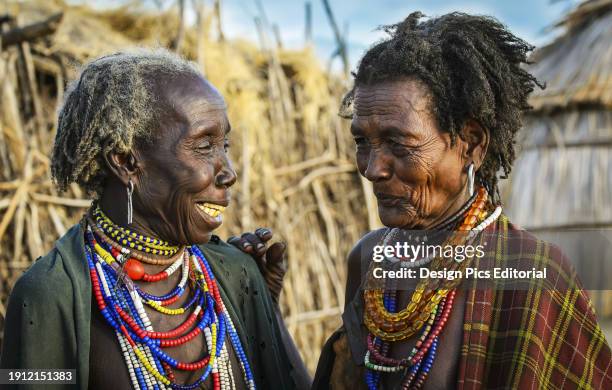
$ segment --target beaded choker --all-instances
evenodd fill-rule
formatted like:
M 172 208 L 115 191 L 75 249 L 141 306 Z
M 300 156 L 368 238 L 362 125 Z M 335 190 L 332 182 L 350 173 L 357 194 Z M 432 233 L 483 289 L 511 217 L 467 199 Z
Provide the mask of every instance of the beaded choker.
M 244 382 L 248 389 L 255 389 L 254 378 L 239 336 L 219 292 L 218 284 L 202 251 L 195 245 L 176 250 L 159 240 L 137 235 L 138 243 L 129 248 L 147 252 L 140 248 L 153 243 L 157 250 L 168 251 L 173 257 L 163 262 L 170 265 L 162 272 L 152 275 L 145 274 L 141 263 L 132 257 L 136 253 L 114 241 L 112 237 L 121 242 L 129 237 L 134 238 L 134 232 L 117 226 L 97 213 L 100 218 L 87 218 L 87 227 L 85 235 L 86 253 L 94 295 L 98 307 L 106 321 L 115 330 L 134 389 L 181 389 L 188 390 L 198 388 L 211 376 L 214 390 L 234 389 L 236 384 L 228 351 L 228 340 L 236 354 Z M 162 349 L 184 345 L 200 334 L 204 336 L 209 355 L 195 362 L 182 362 L 172 358 Z M 180 269 L 181 279 L 176 287 L 162 297 L 143 292 L 133 281 L 155 282 L 164 279 Z M 155 331 L 145 309 L 145 305 L 165 315 L 189 314 L 185 321 L 174 329 L 164 332 Z M 203 370 L 199 378 L 191 384 L 180 384 L 175 381 L 174 370 L 190 371 Z M 180 308 L 170 308 L 187 290 L 192 294 Z M 114 236 L 111 232 L 122 232 Z
M 155 255 L 170 256 L 178 252 L 180 248 L 177 246 L 172 246 L 167 242 L 157 239 L 147 237 L 131 231 L 130 230 L 114 224 L 102 211 L 97 205 L 92 213 L 97 225 L 109 236 L 117 242 L 127 247 Z
M 423 386 L 435 358 L 438 342 L 438 336 L 443 329 L 450 315 L 459 279 L 442 283 L 437 280 L 420 280 L 406 308 L 396 312 L 397 291 L 378 288 L 365 290 L 364 295 L 365 306 L 364 315 L 364 322 L 370 333 L 367 342 L 368 350 L 363 360 L 367 369 L 366 382 L 370 390 L 378 389 L 382 373 L 405 372 L 401 385 L 402 389 L 417 389 Z M 476 198 L 467 210 L 463 210 L 463 221 L 457 232 L 448 239 L 447 244 L 458 245 L 470 241 L 481 231 L 498 218 L 501 212 L 501 207 L 497 207 L 489 216 L 485 209 L 487 194 L 485 188 L 480 188 Z M 408 357 L 401 360 L 385 357 L 390 348 L 390 342 L 405 340 L 420 330 L 421 334 Z M 469 261 L 449 263 L 441 258 L 434 258 L 431 263 L 431 269 L 438 270 L 444 268 L 451 270 L 464 270 Z
M 413 236 L 413 234 L 409 235 L 408 240 L 416 242 L 423 240 L 427 241 L 436 240 L 448 234 L 448 230 L 452 230 L 458 223 L 472 205 L 476 199 L 478 194 L 474 193 L 468 200 L 455 214 L 449 217 L 442 222 L 429 229 L 432 232 L 429 232 L 425 235 Z M 406 261 L 400 258 L 394 256 L 388 257 L 384 258 L 392 263 L 399 262 L 402 268 L 416 268 L 427 264 L 434 258 L 430 257 L 425 257 L 419 260 Z M 393 239 L 396 238 L 401 231 L 398 227 L 397 228 L 389 229 L 383 238 L 382 246 L 388 246 Z
M 108 230 L 105 231 L 103 225 L 98 225 L 94 219 L 90 216 L 87 216 L 86 219 L 89 225 L 94 232 L 100 239 L 104 243 L 109 245 L 122 255 L 119 259 L 128 259 L 129 256 L 135 261 L 127 265 L 127 271 L 130 272 L 134 267 L 134 274 L 130 276 L 134 279 L 140 279 L 137 275 L 141 273 L 140 268 L 137 262 L 142 262 L 147 264 L 160 265 L 168 265 L 172 264 L 182 257 L 184 248 L 182 248 L 170 257 L 150 257 L 141 252 L 138 252 L 138 248 L 128 248 L 118 243 L 110 237 Z M 144 268 L 142 268 L 142 272 L 144 272 Z

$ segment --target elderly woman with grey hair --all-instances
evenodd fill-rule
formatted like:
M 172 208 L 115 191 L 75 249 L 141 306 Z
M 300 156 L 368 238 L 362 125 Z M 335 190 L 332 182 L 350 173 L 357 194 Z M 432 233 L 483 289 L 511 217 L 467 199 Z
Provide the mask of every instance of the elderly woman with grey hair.
M 302 388 L 308 386 L 308 376 L 279 316 L 277 303 L 280 283 L 265 273 L 273 267 L 262 268 L 249 256 L 211 234 L 221 223 L 236 176 L 227 154 L 230 126 L 223 97 L 190 63 L 166 51 L 139 51 L 109 55 L 89 63 L 70 87 L 60 113 L 51 171 L 60 191 L 75 181 L 96 199 L 82 220 L 57 241 L 51 252 L 36 261 L 14 286 L 8 307 L 0 367 L 15 369 L 76 369 L 61 378 L 77 384 L 79 388 L 194 389 Z M 253 254 L 262 264 L 277 265 L 283 260 L 285 247 L 279 243 Z M 260 230 L 262 240 L 267 241 L 272 233 Z

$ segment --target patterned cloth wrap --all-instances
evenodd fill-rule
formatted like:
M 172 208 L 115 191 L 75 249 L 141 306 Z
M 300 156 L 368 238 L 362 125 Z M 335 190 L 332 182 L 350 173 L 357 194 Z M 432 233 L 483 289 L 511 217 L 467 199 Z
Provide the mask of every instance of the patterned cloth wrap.
M 470 280 L 460 288 L 467 289 L 463 326 L 463 339 L 458 360 L 456 389 L 612 389 L 612 358 L 610 348 L 596 319 L 591 301 L 577 277 L 574 269 L 559 248 L 543 241 L 510 223 L 503 214 L 497 222 L 485 230 L 489 237 L 495 237 L 495 241 L 484 258 L 502 267 L 509 263 L 527 265 L 525 269 L 547 269 L 547 278 L 530 287 L 515 289 L 484 288 L 480 281 Z M 363 295 L 361 290 L 345 309 L 343 326 L 330 337 L 323 349 L 315 377 L 313 389 L 356 389 L 364 387 L 363 358 L 366 350 L 365 337 L 367 330 L 363 324 Z M 478 263 L 470 266 L 481 268 Z

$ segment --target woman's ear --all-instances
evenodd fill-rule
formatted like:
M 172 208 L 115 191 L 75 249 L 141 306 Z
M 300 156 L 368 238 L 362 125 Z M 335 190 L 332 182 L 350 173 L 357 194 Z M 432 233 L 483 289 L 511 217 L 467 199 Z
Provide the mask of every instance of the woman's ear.
M 137 159 L 133 152 L 123 153 L 118 153 L 111 148 L 110 151 L 103 154 L 107 167 L 118 180 L 127 186 L 129 179 L 135 177 L 139 166 Z M 112 141 L 107 140 L 104 145 L 103 150 L 108 150 L 107 146 Z
M 478 123 L 478 122 L 472 119 L 468 119 L 464 124 L 459 134 L 460 137 L 467 145 L 463 152 L 463 159 L 467 162 L 473 162 L 476 170 L 480 168 L 485 158 L 489 143 L 490 137 L 489 131 Z

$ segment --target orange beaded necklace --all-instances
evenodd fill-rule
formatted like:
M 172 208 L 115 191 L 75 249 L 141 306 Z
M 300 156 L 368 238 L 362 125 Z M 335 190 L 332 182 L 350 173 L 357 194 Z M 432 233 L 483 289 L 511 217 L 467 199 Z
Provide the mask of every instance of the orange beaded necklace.
M 422 328 L 442 299 L 461 282 L 460 278 L 452 280 L 428 278 L 420 280 L 406 308 L 398 312 L 393 313 L 388 311 L 383 302 L 384 288 L 374 288 L 366 289 L 364 293 L 365 308 L 364 315 L 364 322 L 369 331 L 375 336 L 387 341 L 396 341 L 409 338 Z M 454 246 L 464 243 L 468 232 L 476 226 L 478 222 L 485 219 L 487 214 L 485 207 L 487 203 L 488 195 L 484 188 L 480 188 L 476 199 L 466 214 L 462 223 L 455 233 L 450 237 L 447 243 Z M 464 270 L 470 261 L 457 262 L 453 261 L 451 265 L 441 257 L 436 257 L 431 264 L 431 270 L 440 270 L 445 268 L 449 271 Z M 370 264 L 369 276 L 373 274 L 374 264 Z

